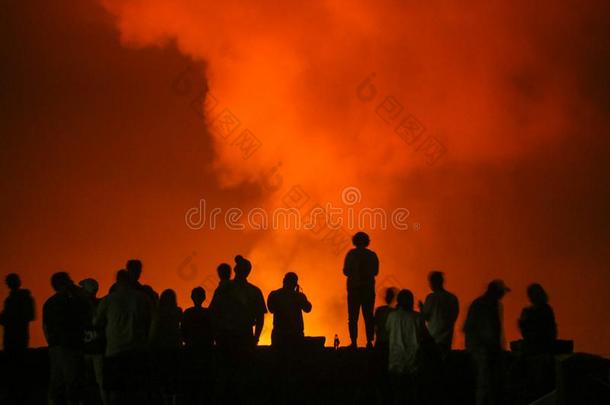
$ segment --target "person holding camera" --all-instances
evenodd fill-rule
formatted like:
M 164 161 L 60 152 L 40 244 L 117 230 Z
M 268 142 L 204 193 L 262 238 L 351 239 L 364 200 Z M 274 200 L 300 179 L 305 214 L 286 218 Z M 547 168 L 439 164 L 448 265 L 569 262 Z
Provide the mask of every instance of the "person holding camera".
M 292 272 L 287 272 L 283 279 L 283 287 L 270 293 L 268 297 L 267 304 L 269 310 L 273 315 L 272 346 L 277 347 L 289 347 L 293 348 L 301 343 L 304 337 L 304 331 L 303 312 L 309 313 L 312 309 L 312 305 L 308 300 L 306 296 L 301 290 L 298 284 L 298 277 L 296 273 Z

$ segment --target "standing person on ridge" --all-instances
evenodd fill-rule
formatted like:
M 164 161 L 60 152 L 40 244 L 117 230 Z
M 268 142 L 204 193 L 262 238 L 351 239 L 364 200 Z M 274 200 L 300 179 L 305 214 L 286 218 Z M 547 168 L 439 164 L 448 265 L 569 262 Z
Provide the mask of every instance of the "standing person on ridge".
M 10 403 L 25 403 L 27 396 L 27 371 L 24 366 L 29 342 L 29 324 L 35 318 L 34 301 L 30 291 L 21 287 L 20 277 L 15 273 L 11 273 L 6 276 L 5 282 L 9 289 L 9 293 L 5 300 L 3 309 L 0 313 L 0 325 L 4 327 L 3 344 L 6 368 L 10 371 L 7 376 L 6 386 L 9 387 L 6 399 Z
M 58 403 L 64 401 L 68 404 L 76 404 L 83 400 L 84 388 L 83 374 L 84 366 L 84 337 L 89 315 L 89 305 L 80 287 L 74 284 L 68 273 L 64 272 L 55 272 L 51 278 L 51 285 L 55 293 L 45 301 L 42 312 L 43 330 L 48 346 L 49 363 L 50 367 L 48 389 L 48 399 L 50 404 Z
M 493 280 L 488 285 L 486 292 L 481 296 L 473 301 L 469 308 L 463 330 L 465 334 L 465 341 L 466 349 L 470 354 L 474 364 L 476 375 L 476 404 L 480 405 L 501 403 L 502 363 L 502 353 L 505 345 L 503 333 L 502 299 L 510 290 L 502 280 Z
M 304 331 L 303 312 L 308 313 L 312 311 L 312 305 L 299 287 L 297 274 L 293 272 L 289 272 L 284 275 L 282 288 L 273 291 L 269 294 L 267 302 L 268 309 L 273 315 L 272 346 L 281 348 L 294 349 L 298 349 L 304 339 Z
M 190 349 L 207 349 L 211 347 L 213 343 L 213 338 L 211 316 L 210 309 L 202 307 L 206 297 L 206 293 L 203 287 L 195 287 L 191 293 L 191 298 L 193 302 L 193 307 L 188 308 L 184 312 L 181 326 L 182 330 L 182 336 L 185 346 Z
M 355 247 L 348 252 L 344 260 L 343 273 L 347 278 L 348 323 L 352 349 L 357 347 L 358 327 L 358 323 L 360 308 L 362 310 L 365 326 L 367 342 L 367 348 L 372 348 L 374 336 L 374 313 L 373 313 L 375 301 L 375 278 L 378 274 L 379 270 L 379 261 L 376 253 L 367 248 L 370 242 L 369 236 L 363 232 L 358 232 L 352 237 L 352 242 Z
M 252 348 L 258 344 L 264 323 L 264 315 L 267 309 L 261 290 L 247 280 L 252 268 L 251 262 L 239 255 L 235 257 L 234 273 L 236 277 L 218 288 L 210 306 L 216 343 L 224 349 L 243 349 Z
M 459 312 L 459 303 L 457 297 L 444 289 L 444 274 L 439 271 L 432 271 L 428 277 L 429 286 L 432 291 L 426 298 L 425 303 L 419 302 L 420 311 L 426 322 L 430 334 L 441 351 L 443 357 L 447 355 L 451 350 L 454 328 Z
M 418 403 L 417 399 L 421 396 L 417 389 L 421 381 L 421 370 L 424 363 L 424 357 L 423 346 L 431 339 L 421 314 L 413 310 L 414 298 L 411 290 L 403 289 L 397 294 L 397 306 L 395 310 L 388 314 L 386 324 L 388 336 L 388 370 L 390 377 L 394 399 L 393 403 Z
M 210 305 L 211 306 L 219 290 L 220 290 L 230 284 L 231 278 L 231 266 L 227 263 L 222 262 L 218 265 L 216 270 L 219 280 L 218 284 L 216 288 L 213 293 L 212 298 Z
M 0 313 L 0 323 L 4 328 L 4 334 L 3 345 L 5 353 L 25 352 L 29 345 L 29 323 L 34 320 L 34 302 L 29 290 L 21 288 L 21 281 L 19 276 L 15 273 L 11 273 L 6 276 L 5 282 L 10 291 L 4 303 L 4 308 Z

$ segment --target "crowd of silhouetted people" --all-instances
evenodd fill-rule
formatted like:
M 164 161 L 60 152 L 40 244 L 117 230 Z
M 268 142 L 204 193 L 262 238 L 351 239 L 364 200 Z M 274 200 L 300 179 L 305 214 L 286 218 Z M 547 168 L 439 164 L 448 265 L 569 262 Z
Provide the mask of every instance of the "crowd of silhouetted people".
M 167 289 L 158 294 L 152 287 L 141 283 L 142 261 L 133 259 L 116 273 L 116 280 L 105 297 L 98 298 L 98 282 L 90 277 L 75 284 L 66 271 L 52 274 L 51 284 L 55 293 L 43 304 L 42 321 L 48 349 L 50 367 L 48 393 L 49 403 L 143 403 L 151 399 L 150 379 L 155 382 L 154 403 L 175 404 L 177 397 L 175 374 L 180 360 L 178 352 L 188 353 L 189 367 L 181 372 L 192 377 L 192 383 L 182 399 L 186 403 L 207 403 L 213 395 L 216 403 L 224 403 L 235 387 L 231 370 L 239 369 L 250 362 L 264 326 L 264 316 L 268 311 L 273 314 L 272 347 L 288 356 L 306 347 L 303 314 L 312 311 L 312 305 L 299 286 L 297 273 L 286 272 L 280 289 L 270 292 L 266 301 L 260 289 L 247 280 L 253 266 L 250 261 L 238 254 L 232 267 L 224 262 L 217 267 L 218 284 L 206 308 L 207 293 L 200 285 L 191 291 L 193 306 L 183 311 L 178 305 L 175 290 Z M 427 278 L 432 293 L 415 305 L 413 293 L 407 289 L 388 288 L 383 292 L 385 304 L 375 309 L 375 279 L 379 272 L 378 256 L 368 248 L 370 241 L 367 234 L 358 231 L 352 238 L 354 246 L 345 257 L 343 272 L 347 279 L 347 301 L 350 348 L 357 348 L 359 314 L 363 315 L 366 334 L 366 347 L 373 354 L 378 388 L 380 403 L 420 403 L 427 395 L 420 380 L 424 370 L 432 363 L 441 366 L 451 351 L 455 326 L 459 312 L 458 297 L 445 289 L 443 272 L 432 271 Z M 476 404 L 500 403 L 501 387 L 502 353 L 505 349 L 503 334 L 501 300 L 510 290 L 501 279 L 489 282 L 486 292 L 470 304 L 463 327 L 467 352 L 471 357 L 476 377 Z M 4 351 L 9 358 L 19 359 L 28 348 L 28 326 L 35 316 L 33 297 L 28 290 L 22 288 L 18 275 L 11 273 L 5 279 L 10 292 L 0 315 L 0 323 L 4 328 Z M 532 305 L 524 309 L 519 320 L 523 351 L 530 354 L 550 353 L 557 336 L 555 318 L 546 293 L 540 284 L 531 284 L 526 291 Z M 213 383 L 208 380 L 211 361 L 221 370 Z M 148 385 L 137 383 L 137 375 L 148 375 Z M 143 364 L 142 353 L 147 353 L 147 362 Z

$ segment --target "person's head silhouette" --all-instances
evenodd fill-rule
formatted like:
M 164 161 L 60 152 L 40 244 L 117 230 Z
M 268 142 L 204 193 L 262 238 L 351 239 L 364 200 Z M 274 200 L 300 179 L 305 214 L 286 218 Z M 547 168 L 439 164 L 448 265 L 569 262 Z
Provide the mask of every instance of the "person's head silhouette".
M 193 289 L 191 293 L 191 298 L 195 307 L 201 307 L 206 298 L 206 293 L 203 287 L 198 286 Z
M 370 243 L 370 239 L 368 235 L 364 232 L 357 232 L 352 238 L 352 242 L 355 247 L 358 248 L 367 248 Z
M 129 275 L 133 282 L 138 282 L 142 272 L 142 263 L 140 260 L 136 259 L 131 259 L 127 261 L 126 265 L 126 269 Z
M 489 283 L 487 288 L 486 295 L 493 299 L 498 300 L 502 299 L 506 293 L 512 291 L 506 285 L 503 280 L 497 279 Z
M 73 282 L 68 273 L 63 271 L 54 273 L 51 277 L 51 284 L 54 290 L 59 293 L 67 291 L 73 284 Z
M 225 263 L 222 263 L 218 265 L 217 269 L 217 273 L 220 280 L 223 281 L 230 280 L 231 274 L 231 268 L 229 264 Z
M 130 276 L 127 270 L 123 269 L 121 269 L 117 271 L 116 276 L 116 282 L 118 286 L 125 286 L 129 285 L 130 281 Z
M 235 264 L 234 269 L 235 277 L 241 279 L 247 279 L 251 271 L 252 267 L 251 262 L 240 255 L 235 256 Z
M 170 308 L 178 307 L 177 306 L 177 299 L 175 291 L 171 289 L 165 289 L 161 294 L 159 300 L 159 307 Z
M 384 299 L 384 300 L 387 305 L 391 305 L 394 300 L 394 299 L 396 296 L 397 289 L 394 287 L 390 287 L 385 290 Z
M 404 310 L 409 311 L 413 311 L 414 297 L 411 291 L 407 289 L 403 289 L 398 293 L 397 298 L 397 307 Z
M 298 285 L 298 277 L 296 273 L 292 272 L 287 272 L 289 273 L 286 273 L 283 279 L 283 287 L 290 290 L 296 290 Z
M 19 275 L 15 273 L 11 273 L 6 276 L 5 281 L 6 284 L 9 289 L 9 290 L 14 291 L 18 290 L 21 286 L 21 281 Z
M 532 283 L 534 284 L 529 285 L 527 289 L 527 294 L 530 301 L 534 305 L 540 305 L 548 303 L 548 296 L 541 284 L 537 283 Z
M 428 280 L 430 288 L 433 291 L 438 291 L 443 289 L 444 283 L 444 275 L 442 272 L 438 271 L 433 271 L 429 273 Z
M 98 283 L 95 279 L 89 278 L 81 280 L 78 284 L 81 286 L 88 296 L 95 298 L 99 289 L 99 287 Z

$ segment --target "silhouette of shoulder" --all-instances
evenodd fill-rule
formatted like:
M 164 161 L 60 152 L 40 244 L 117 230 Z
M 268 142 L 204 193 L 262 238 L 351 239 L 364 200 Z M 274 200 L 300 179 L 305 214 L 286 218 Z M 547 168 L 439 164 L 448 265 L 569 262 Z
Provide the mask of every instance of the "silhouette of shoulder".
M 246 281 L 246 288 L 247 288 L 249 304 L 254 306 L 255 311 L 262 313 L 267 313 L 267 309 L 262 291 L 256 286 Z
M 279 308 L 285 306 L 290 302 L 292 304 L 297 304 L 299 309 L 308 312 L 311 310 L 311 304 L 308 300 L 305 294 L 301 292 L 292 291 L 285 288 L 280 288 L 269 293 L 267 301 L 268 305 L 268 309 L 271 313 L 281 309 Z
M 367 248 L 354 248 L 349 250 L 345 258 L 343 272 L 349 279 L 366 281 L 365 280 L 374 278 L 378 273 L 379 261 L 376 253 Z
M 2 323 L 21 322 L 28 322 L 34 320 L 34 302 L 31 293 L 28 289 L 20 289 L 11 292 L 6 299 L 4 309 L 2 312 Z

